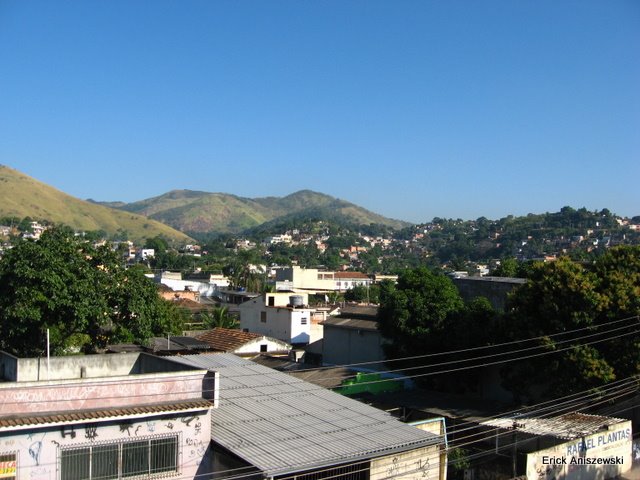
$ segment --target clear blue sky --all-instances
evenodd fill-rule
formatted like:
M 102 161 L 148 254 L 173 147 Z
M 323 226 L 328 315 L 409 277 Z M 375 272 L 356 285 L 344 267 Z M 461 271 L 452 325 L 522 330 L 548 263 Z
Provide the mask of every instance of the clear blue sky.
M 415 222 L 429 221 L 435 216 L 466 219 L 558 211 L 564 205 L 591 210 L 605 208 L 626 216 L 640 215 L 640 2 L 633 0 L 377 1 L 373 0 L 51 1 L 0 0 L 0 162 L 82 199 L 136 201 L 179 188 L 230 193 L 246 197 L 281 196 L 307 188 L 351 201 L 383 215 Z

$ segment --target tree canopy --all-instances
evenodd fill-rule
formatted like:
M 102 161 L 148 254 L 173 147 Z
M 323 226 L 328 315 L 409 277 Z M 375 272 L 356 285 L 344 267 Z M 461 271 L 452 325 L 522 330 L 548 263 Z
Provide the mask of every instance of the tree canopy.
M 51 353 L 60 355 L 79 351 L 92 352 L 110 343 L 129 342 L 143 342 L 151 336 L 180 333 L 182 317 L 172 304 L 159 297 L 156 286 L 137 269 L 125 269 L 117 255 L 107 246 L 94 248 L 91 243 L 74 236 L 70 229 L 57 228 L 45 231 L 39 240 L 21 240 L 0 259 L 0 348 L 17 355 L 32 356 L 42 355 L 46 348 L 46 330 L 50 332 Z
M 462 309 L 463 302 L 455 286 L 449 278 L 424 267 L 404 271 L 399 277 L 396 285 L 389 283 L 380 287 L 379 330 L 383 336 L 393 340 L 387 349 L 388 356 L 398 357 L 409 356 L 424 353 L 446 327 L 448 317 Z
M 397 285 L 382 286 L 380 294 L 379 330 L 390 342 L 386 349 L 387 358 L 401 358 L 448 352 L 446 357 L 438 357 L 439 361 L 452 362 L 452 370 L 446 375 L 434 376 L 425 358 L 393 363 L 400 368 L 411 367 L 411 374 L 426 379 L 431 386 L 459 391 L 473 389 L 479 378 L 477 369 L 456 368 L 473 364 L 454 364 L 466 358 L 455 353 L 471 348 L 500 344 L 510 345 L 490 353 L 504 362 L 501 369 L 503 384 L 519 400 L 551 398 L 601 386 L 614 380 L 626 378 L 640 373 L 640 336 L 637 331 L 640 312 L 640 247 L 621 246 L 610 249 L 591 263 L 577 262 L 566 257 L 548 263 L 536 262 L 528 265 L 527 281 L 510 295 L 505 313 L 495 312 L 488 301 L 481 297 L 463 304 L 454 285 L 448 278 L 423 268 L 408 270 L 399 277 Z M 483 362 L 474 362 L 480 368 Z
M 530 358 L 526 361 L 508 365 L 503 370 L 505 385 L 517 395 L 530 396 L 539 390 L 542 396 L 558 395 L 599 386 L 613 380 L 640 373 L 640 337 L 637 333 L 638 317 L 640 313 L 640 247 L 617 247 L 609 250 L 593 263 L 583 264 L 565 258 L 549 263 L 539 263 L 533 266 L 527 283 L 515 291 L 509 302 L 506 321 L 511 339 L 541 338 L 536 342 L 547 351 L 557 351 L 553 354 Z

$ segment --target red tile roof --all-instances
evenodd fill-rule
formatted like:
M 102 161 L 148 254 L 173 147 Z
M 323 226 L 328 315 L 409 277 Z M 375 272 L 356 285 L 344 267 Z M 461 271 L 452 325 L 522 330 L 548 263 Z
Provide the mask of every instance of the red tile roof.
M 213 349 L 224 352 L 231 352 L 244 345 L 250 342 L 263 337 L 263 335 L 243 331 L 236 329 L 215 328 L 196 337 L 199 340 L 209 344 Z
M 75 423 L 86 421 L 93 421 L 108 420 L 114 418 L 136 415 L 136 416 L 193 410 L 199 410 L 208 409 L 213 407 L 213 403 L 204 399 L 194 399 L 196 400 L 149 405 L 142 405 L 134 407 L 116 408 L 93 410 L 82 410 L 70 412 L 50 413 L 46 413 L 28 416 L 0 416 L 0 430 L 36 425 L 62 424 Z
M 360 272 L 359 272 L 337 272 L 333 275 L 335 279 L 360 279 L 365 280 L 370 278 L 365 274 Z

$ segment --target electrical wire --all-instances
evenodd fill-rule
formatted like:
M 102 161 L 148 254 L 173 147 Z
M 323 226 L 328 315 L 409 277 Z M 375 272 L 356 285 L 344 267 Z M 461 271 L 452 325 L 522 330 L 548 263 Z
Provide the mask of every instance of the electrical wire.
M 573 349 L 574 345 L 564 348 L 513 358 L 479 364 L 411 375 L 398 376 L 392 379 L 384 379 L 361 382 L 357 385 L 362 386 L 384 382 L 405 380 L 484 367 L 524 360 L 557 353 Z M 204 390 L 200 388 L 194 391 L 184 390 L 177 392 L 170 392 L 152 393 L 141 395 L 132 395 L 128 393 L 121 395 L 98 397 L 98 398 L 112 400 L 122 398 L 129 398 L 140 397 L 149 398 L 161 396 L 166 398 L 169 394 L 182 395 L 191 393 L 212 394 L 215 390 Z M 260 388 L 278 386 L 283 385 L 279 383 L 266 383 L 258 386 L 252 385 L 244 385 L 226 388 L 221 385 L 218 392 L 235 391 L 245 389 L 256 390 Z M 586 346 L 612 340 L 639 333 L 640 331 L 634 331 L 604 339 L 596 340 L 582 344 Z M 53 401 L 49 398 L 44 400 L 32 400 L 30 404 L 47 403 Z M 263 397 L 262 393 L 254 395 L 237 396 L 234 398 L 250 398 Z M 321 387 L 304 390 L 304 395 L 315 391 L 327 390 Z M 5 401 L 1 405 L 21 404 L 25 402 L 22 401 Z M 120 381 L 107 381 L 103 384 L 119 385 L 124 382 Z M 51 384 L 42 384 L 34 387 L 51 389 Z M 76 383 L 68 385 L 68 388 L 77 388 L 86 384 L 79 385 Z M 102 383 L 94 382 L 86 386 L 102 386 Z M 16 389 L 27 389 L 32 387 L 26 386 L 22 387 L 18 385 Z M 292 392 L 283 392 L 273 395 L 288 395 Z M 194 378 L 190 375 L 183 375 L 182 378 Z M 445 365 L 455 364 L 455 362 L 444 362 Z M 132 379 L 127 382 L 135 383 L 137 379 Z M 73 399 L 60 399 L 60 402 L 72 400 Z M 154 383 L 160 383 L 164 380 L 158 379 Z M 233 377 L 241 379 L 242 375 L 237 375 Z M 418 368 L 429 368 L 425 365 Z M 67 385 L 61 385 L 64 389 Z M 252 376 L 257 374 L 248 374 Z M 517 352 L 509 352 L 512 354 Z

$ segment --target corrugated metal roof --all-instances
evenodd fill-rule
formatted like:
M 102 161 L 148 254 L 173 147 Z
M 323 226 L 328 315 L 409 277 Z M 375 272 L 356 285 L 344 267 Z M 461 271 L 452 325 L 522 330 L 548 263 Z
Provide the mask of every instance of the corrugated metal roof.
M 186 364 L 220 372 L 220 397 L 219 408 L 212 411 L 212 439 L 270 476 L 287 474 L 331 465 L 392 454 L 442 442 L 441 438 L 400 422 L 387 413 L 291 376 L 254 363 L 231 354 L 186 355 L 175 360 Z
M 80 410 L 71 412 L 59 413 L 44 413 L 39 415 L 21 416 L 4 416 L 0 417 L 0 430 L 9 428 L 14 429 L 28 426 L 75 423 L 87 421 L 104 421 L 116 418 L 135 416 L 144 416 L 152 414 L 193 410 L 209 409 L 214 406 L 210 401 L 202 399 L 179 402 L 173 402 L 164 404 L 142 405 L 134 407 L 93 410 Z
M 333 389 L 342 386 L 343 382 L 348 379 L 355 379 L 357 375 L 357 372 L 344 367 L 322 368 L 321 369 L 313 368 L 307 370 L 303 369 L 289 372 L 287 373 L 300 379 L 328 389 Z
M 170 336 L 169 338 L 163 337 L 155 337 L 148 340 L 149 348 L 154 352 L 167 351 L 211 350 L 211 346 L 207 343 L 188 336 Z
M 512 430 L 515 421 L 518 424 L 517 431 L 540 436 L 550 436 L 567 440 L 571 440 L 595 433 L 601 430 L 605 430 L 610 426 L 626 421 L 624 419 L 579 413 L 575 412 L 551 418 L 518 417 L 494 419 L 480 423 L 483 425 Z
M 346 318 L 336 317 L 330 317 L 320 323 L 325 326 L 338 327 L 352 329 L 372 331 L 376 331 L 379 329 L 377 327 L 378 323 L 377 321 L 357 319 Z

